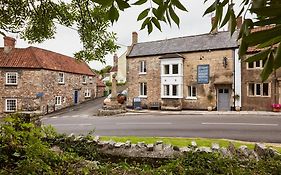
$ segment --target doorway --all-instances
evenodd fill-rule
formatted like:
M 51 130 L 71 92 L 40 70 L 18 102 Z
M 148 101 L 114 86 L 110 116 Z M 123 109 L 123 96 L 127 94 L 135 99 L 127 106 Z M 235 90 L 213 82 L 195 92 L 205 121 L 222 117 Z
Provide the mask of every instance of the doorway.
M 230 109 L 230 96 L 231 92 L 229 87 L 225 87 L 221 86 L 222 87 L 218 87 L 217 89 L 218 99 L 218 103 L 217 101 L 218 106 L 217 107 L 218 111 L 229 111 Z
M 79 95 L 78 90 L 74 90 L 74 103 L 75 105 L 78 104 Z

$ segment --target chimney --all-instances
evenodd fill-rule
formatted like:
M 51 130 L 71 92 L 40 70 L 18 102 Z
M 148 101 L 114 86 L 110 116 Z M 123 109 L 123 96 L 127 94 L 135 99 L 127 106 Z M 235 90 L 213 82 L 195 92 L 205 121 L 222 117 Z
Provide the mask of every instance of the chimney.
M 218 32 L 218 26 L 210 32 L 212 33 L 213 34 L 214 34 Z M 213 26 L 215 22 L 216 18 L 214 17 L 212 17 L 211 20 L 211 25 Z
M 138 43 L 138 33 L 136 32 L 132 32 L 132 45 Z
M 14 47 L 15 49 L 15 45 L 16 39 L 15 39 L 11 37 L 5 36 L 4 39 L 4 51 L 5 53 L 9 53 Z
M 117 54 L 114 54 L 113 59 L 113 64 L 114 68 L 116 66 L 118 66 L 118 58 Z
M 237 29 L 241 29 L 243 21 L 241 16 L 239 16 L 236 20 L 237 26 L 236 27 Z

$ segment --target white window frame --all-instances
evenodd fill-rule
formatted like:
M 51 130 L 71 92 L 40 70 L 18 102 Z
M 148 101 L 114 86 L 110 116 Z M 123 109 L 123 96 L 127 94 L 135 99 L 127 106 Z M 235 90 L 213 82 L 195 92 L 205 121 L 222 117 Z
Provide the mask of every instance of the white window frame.
M 139 74 L 147 74 L 147 65 L 145 60 L 143 60 L 139 62 Z
M 87 98 L 91 97 L 91 91 L 88 89 L 86 89 L 84 94 L 85 98 Z
M 249 66 L 249 62 L 247 62 L 247 69 L 251 70 L 256 69 L 263 69 L 264 68 L 263 61 L 264 60 L 260 60 L 252 62 L 253 64 L 253 68 L 250 68 Z M 258 66 L 257 68 L 257 64 L 255 63 L 259 62 L 260 64 L 259 68 Z
M 141 97 L 146 98 L 147 96 L 147 91 L 148 87 L 147 89 L 147 83 L 146 82 L 142 82 L 140 83 L 139 84 L 139 97 Z M 146 93 L 145 95 L 145 90 L 144 85 L 146 85 Z
M 93 82 L 93 77 L 91 76 L 89 76 L 89 83 L 92 84 L 93 83 L 92 80 Z
M 5 99 L 5 112 L 13 112 L 17 111 L 17 99 L 9 98 L 10 99 Z M 8 110 L 8 105 L 7 104 L 8 100 L 14 100 L 15 102 L 15 110 Z
M 63 72 L 59 72 L 58 77 L 58 83 L 60 84 L 64 84 L 65 82 L 65 74 Z M 62 76 L 61 77 L 61 75 L 62 75 Z
M 194 100 L 198 99 L 197 98 L 197 87 L 195 86 L 187 86 L 187 99 Z M 193 92 L 193 88 L 195 88 L 195 96 L 194 96 Z
M 18 83 L 18 73 L 16 72 L 7 72 L 6 75 L 6 85 L 17 85 Z M 12 73 L 12 76 L 16 76 L 16 82 L 14 83 L 10 83 L 9 80 L 9 75 L 10 77 Z
M 87 83 L 87 77 L 88 76 L 84 75 L 82 77 L 82 83 L 85 84 Z
M 55 105 L 62 105 L 62 96 L 55 96 Z
M 171 74 L 174 75 L 179 75 L 180 69 L 180 65 L 178 64 L 171 64 L 170 68 L 171 66 Z M 174 70 L 173 67 L 175 65 L 177 65 L 177 73 L 174 73 L 173 70 Z
M 271 88 L 270 83 L 255 83 L 250 82 L 248 83 L 247 84 L 247 96 L 250 97 L 268 97 L 272 96 L 269 94 L 271 94 L 270 90 Z M 268 95 L 263 95 L 263 84 L 268 84 Z M 250 84 L 254 84 L 254 90 L 253 95 L 250 95 L 249 92 L 249 86 Z M 260 95 L 257 95 L 257 85 L 259 84 L 260 86 Z

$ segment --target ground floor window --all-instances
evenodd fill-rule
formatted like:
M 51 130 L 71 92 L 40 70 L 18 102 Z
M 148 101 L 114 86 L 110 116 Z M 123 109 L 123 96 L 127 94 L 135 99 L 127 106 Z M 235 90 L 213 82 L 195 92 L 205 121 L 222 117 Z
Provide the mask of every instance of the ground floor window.
M 195 86 L 188 86 L 188 91 L 187 98 L 190 99 L 196 99 L 197 95 L 197 90 Z
M 248 96 L 269 96 L 269 83 L 248 83 Z
M 180 92 L 180 85 L 162 85 L 162 97 L 165 98 L 179 98 Z
M 6 99 L 5 102 L 5 111 L 8 112 L 15 112 L 17 109 L 17 100 L 15 99 Z
M 56 96 L 55 99 L 55 105 L 61 105 L 62 101 L 62 97 L 60 96 Z
M 172 85 L 172 94 L 173 96 L 177 96 L 178 94 L 178 85 Z
M 164 85 L 164 94 L 165 96 L 169 96 L 170 94 L 170 92 L 169 85 Z
M 91 97 L 91 92 L 88 88 L 87 90 L 86 88 L 85 95 L 86 98 Z
M 139 91 L 140 96 L 147 96 L 147 83 L 140 83 L 140 93 Z

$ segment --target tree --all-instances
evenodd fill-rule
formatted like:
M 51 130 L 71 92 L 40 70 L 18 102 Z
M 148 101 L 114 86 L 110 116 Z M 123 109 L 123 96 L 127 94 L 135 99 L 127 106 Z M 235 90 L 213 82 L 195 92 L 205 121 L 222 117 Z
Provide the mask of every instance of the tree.
M 62 2 L 60 1 L 56 3 L 50 0 L 2 0 L 0 3 L 0 12 L 1 16 L 0 23 L 0 29 L 2 36 L 7 32 L 16 32 L 21 34 L 21 37 L 31 42 L 41 42 L 54 36 L 55 32 L 55 22 L 68 27 L 77 27 L 80 38 L 84 46 L 83 50 L 75 54 L 76 57 L 89 61 L 97 59 L 104 62 L 103 56 L 108 53 L 112 53 L 118 48 L 115 44 L 116 38 L 114 33 L 106 31 L 110 24 L 118 21 L 119 16 L 119 12 L 131 7 L 145 4 L 149 5 L 139 15 L 137 20 L 142 22 L 141 29 L 147 28 L 148 34 L 152 32 L 154 27 L 158 28 L 161 32 L 161 23 L 166 23 L 170 25 L 173 22 L 179 26 L 180 20 L 177 14 L 178 9 L 187 12 L 187 8 L 178 0 L 72 0 L 69 2 Z M 237 17 L 243 16 L 244 20 L 239 36 L 241 43 L 239 50 L 240 57 L 244 57 L 248 47 L 256 46 L 262 50 L 262 51 L 248 58 L 246 61 L 266 60 L 266 64 L 261 75 L 263 80 L 267 79 L 270 74 L 281 66 L 281 49 L 279 44 L 281 40 L 281 25 L 281 10 L 280 12 L 281 2 L 278 0 L 243 0 L 240 6 L 240 12 L 236 14 L 233 7 L 240 4 L 234 4 L 232 0 L 213 0 L 212 4 L 206 11 L 204 15 L 215 12 L 216 16 L 216 20 L 212 28 L 218 27 L 222 27 L 229 21 L 231 25 L 231 33 L 235 31 Z M 268 30 L 251 33 L 251 28 L 274 24 L 276 26 Z M 257 16 L 257 19 L 246 18 L 247 12 Z M 223 11 L 227 8 L 225 15 Z M 212 0 L 205 0 L 205 2 Z

